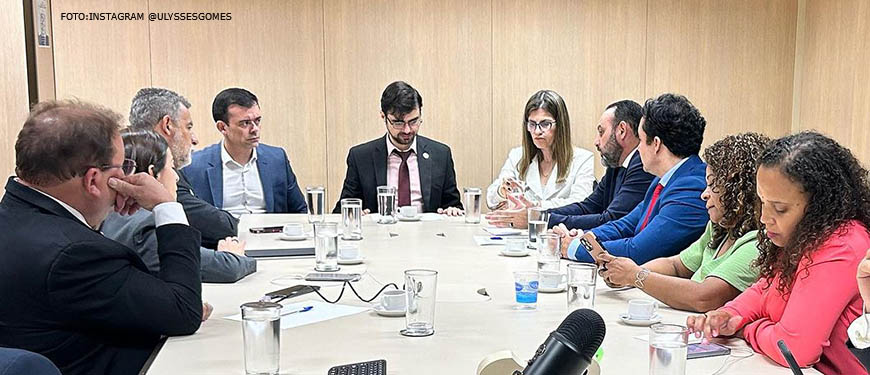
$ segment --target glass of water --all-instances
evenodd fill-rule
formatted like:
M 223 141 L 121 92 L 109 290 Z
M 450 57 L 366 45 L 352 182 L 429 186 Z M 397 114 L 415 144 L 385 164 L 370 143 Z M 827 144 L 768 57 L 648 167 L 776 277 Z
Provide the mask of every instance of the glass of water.
M 241 305 L 244 350 L 245 370 L 246 374 L 278 374 L 279 370 L 280 340 L 280 311 L 282 306 L 276 303 L 268 302 L 251 302 Z
M 663 324 L 659 323 L 651 326 L 649 332 L 649 375 L 685 375 L 686 371 L 687 350 L 688 340 L 688 331 L 687 327 L 675 324 Z
M 536 241 L 538 235 L 546 232 L 550 213 L 546 209 L 539 207 L 530 207 L 527 212 L 528 214 L 528 229 L 529 249 L 537 249 Z
M 362 225 L 361 220 L 362 216 L 362 200 L 357 198 L 345 198 L 340 201 L 342 217 L 342 225 L 343 229 L 342 238 L 344 240 L 362 240 Z
M 435 303 L 438 272 L 434 270 L 420 269 L 411 269 L 404 272 L 405 278 L 406 300 L 406 328 L 399 332 L 405 336 L 417 337 L 428 336 L 434 334 Z
M 324 215 L 325 197 L 326 189 L 322 186 L 312 186 L 310 187 L 306 187 L 306 198 L 308 209 L 308 223 L 324 222 Z
M 551 233 L 542 233 L 537 236 L 539 250 L 537 263 L 538 265 L 538 272 L 560 272 L 561 248 L 561 236 Z
M 514 273 L 514 279 L 516 295 L 516 303 L 513 309 L 522 310 L 531 310 L 536 309 L 536 305 L 537 301 L 539 284 L 539 273 L 535 271 L 518 271 Z
M 378 212 L 378 223 L 383 224 L 392 224 L 397 222 L 397 218 L 396 214 L 397 210 L 397 191 L 396 187 L 386 186 L 377 186 Z
M 471 187 L 467 188 L 464 188 L 465 223 L 477 224 L 480 223 L 481 203 L 481 189 Z
M 314 223 L 315 249 L 315 271 L 328 272 L 340 270 L 337 263 L 338 239 L 338 227 L 337 223 L 331 222 Z
M 597 267 L 595 264 L 579 263 L 572 263 L 567 265 L 567 302 L 568 310 L 571 311 L 582 308 L 587 308 L 592 309 L 594 305 L 595 294 L 597 278 Z

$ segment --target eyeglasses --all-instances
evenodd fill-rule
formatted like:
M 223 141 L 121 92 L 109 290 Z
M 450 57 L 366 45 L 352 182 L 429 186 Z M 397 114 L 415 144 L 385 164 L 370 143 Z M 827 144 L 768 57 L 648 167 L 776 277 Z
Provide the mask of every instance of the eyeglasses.
M 114 168 L 120 168 L 125 175 L 131 175 L 136 169 L 137 164 L 136 164 L 135 160 L 129 159 L 125 159 L 121 165 L 109 165 L 95 166 L 102 170 L 106 170 Z M 94 165 L 90 167 L 95 167 Z
M 542 132 L 546 132 L 550 130 L 557 122 L 549 120 L 544 120 L 538 123 L 533 122 L 535 121 L 528 120 L 526 123 L 526 127 L 529 132 L 535 131 L 536 128 L 540 129 Z
M 419 127 L 423 121 L 419 116 L 415 118 L 408 121 L 393 120 L 387 117 L 385 117 L 386 122 L 396 130 L 403 130 L 406 124 L 413 129 Z

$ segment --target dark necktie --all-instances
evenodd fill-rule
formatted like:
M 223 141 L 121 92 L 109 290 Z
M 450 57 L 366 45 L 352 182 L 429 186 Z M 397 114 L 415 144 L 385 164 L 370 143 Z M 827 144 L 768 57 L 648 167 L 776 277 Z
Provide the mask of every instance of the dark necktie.
M 659 183 L 656 187 L 651 198 L 646 215 L 640 228 L 642 231 L 646 226 L 650 218 L 653 208 L 656 203 L 664 186 Z
M 398 178 L 398 207 L 407 206 L 411 204 L 410 193 L 410 177 L 408 164 L 407 160 L 413 151 L 404 152 L 400 152 L 397 150 L 392 151 L 402 159 L 401 163 L 399 167 Z

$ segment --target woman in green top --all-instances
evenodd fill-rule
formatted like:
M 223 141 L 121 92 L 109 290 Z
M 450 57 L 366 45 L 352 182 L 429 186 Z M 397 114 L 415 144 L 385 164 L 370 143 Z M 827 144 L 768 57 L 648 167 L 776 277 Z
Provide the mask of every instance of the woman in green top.
M 708 165 L 706 171 L 707 187 L 700 198 L 704 199 L 711 220 L 701 238 L 679 254 L 671 257 L 654 259 L 639 267 L 630 258 L 615 257 L 604 252 L 598 259 L 606 264 L 599 273 L 610 286 L 634 286 L 674 308 L 699 312 L 714 310 L 720 307 L 746 289 L 758 279 L 758 271 L 752 264 L 757 256 L 757 221 L 755 217 L 756 191 L 756 162 L 761 152 L 770 141 L 768 137 L 755 133 L 744 133 L 726 137 L 707 148 L 703 155 Z

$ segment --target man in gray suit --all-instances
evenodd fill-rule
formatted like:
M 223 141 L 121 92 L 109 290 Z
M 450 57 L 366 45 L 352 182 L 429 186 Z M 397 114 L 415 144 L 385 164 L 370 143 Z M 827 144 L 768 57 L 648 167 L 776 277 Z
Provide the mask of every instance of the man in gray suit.
M 385 136 L 351 148 L 347 158 L 347 172 L 340 198 L 361 198 L 366 212 L 377 212 L 377 186 L 392 186 L 397 188 L 398 206 L 416 206 L 419 212 L 436 212 L 456 217 L 463 214 L 460 196 L 457 187 L 453 160 L 450 148 L 444 144 L 416 134 L 422 123 L 422 98 L 418 91 L 405 82 L 397 81 L 387 86 L 381 97 L 381 116 L 387 131 Z M 337 213 L 340 209 L 340 203 L 333 210 Z

